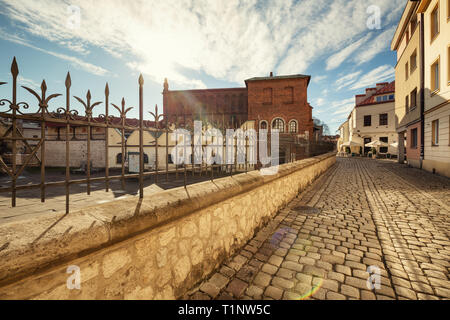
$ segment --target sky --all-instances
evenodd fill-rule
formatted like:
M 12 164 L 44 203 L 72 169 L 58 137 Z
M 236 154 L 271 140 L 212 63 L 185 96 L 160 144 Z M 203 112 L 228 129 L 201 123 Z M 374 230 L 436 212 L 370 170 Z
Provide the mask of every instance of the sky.
M 0 81 L 10 82 L 0 87 L 0 98 L 10 98 L 11 84 L 10 65 L 15 55 L 19 66 L 19 84 L 35 89 L 39 88 L 42 80 L 46 79 L 48 94 L 65 92 L 64 82 L 68 71 L 71 75 L 72 83 L 71 94 L 85 99 L 88 88 L 94 101 L 104 101 L 104 89 L 107 82 L 110 88 L 110 102 L 118 105 L 124 96 L 127 106 L 138 107 L 138 76 L 142 73 L 144 80 L 144 106 L 146 111 L 153 111 L 156 104 L 162 109 L 162 94 L 164 77 L 168 79 L 170 89 L 185 89 L 245 87 L 244 80 L 256 76 L 299 74 L 311 75 L 311 83 L 308 90 L 308 101 L 313 107 L 313 116 L 328 124 L 332 135 L 347 117 L 354 105 L 354 96 L 379 82 L 394 80 L 395 53 L 390 50 L 390 43 L 407 0 L 276 0 L 167 0 L 163 1 L 141 0 L 126 1 L 122 0 L 73 1 L 51 0 L 0 0 Z M 49 110 L 53 111 L 66 104 L 64 96 L 52 100 Z M 18 94 L 19 100 L 29 102 L 34 98 L 21 87 Z M 103 104 L 94 109 L 94 114 L 105 113 Z M 70 102 L 74 109 L 81 110 L 81 105 L 74 99 Z M 129 112 L 129 117 L 137 117 L 139 111 L 135 108 Z M 151 119 L 147 112 L 145 118 Z

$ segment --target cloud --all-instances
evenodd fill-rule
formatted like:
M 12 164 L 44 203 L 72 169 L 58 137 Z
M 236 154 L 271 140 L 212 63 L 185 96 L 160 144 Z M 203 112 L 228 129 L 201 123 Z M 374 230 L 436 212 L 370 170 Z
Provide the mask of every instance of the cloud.
M 354 83 L 357 79 L 357 77 L 363 72 L 360 70 L 346 75 L 341 77 L 337 80 L 336 79 L 335 85 L 337 86 L 336 90 L 338 91 L 345 87 L 350 85 Z
M 8 34 L 0 28 L 0 39 L 1 39 L 19 44 L 33 49 L 53 56 L 55 57 L 69 62 L 76 67 L 78 67 L 83 70 L 90 73 L 101 76 L 105 75 L 109 73 L 106 69 L 84 61 L 76 57 L 67 55 L 52 51 L 41 48 L 31 44 L 26 40 L 17 35 Z
M 388 48 L 393 37 L 394 33 L 396 29 L 396 26 L 393 26 L 380 34 L 368 43 L 366 50 L 362 51 L 356 56 L 354 60 L 357 64 L 361 64 L 372 60 L 375 56 L 384 51 Z
M 338 108 L 333 114 L 335 115 L 346 114 L 350 112 L 354 107 L 354 103 L 350 103 L 345 105 L 344 105 Z
M 25 86 L 30 88 L 34 90 L 39 89 L 41 85 L 31 79 L 25 78 L 23 76 L 19 75 L 17 80 L 20 86 Z
M 377 83 L 386 80 L 393 79 L 395 76 L 395 70 L 392 66 L 388 65 L 382 65 L 372 70 L 363 76 L 350 87 L 351 90 L 354 90 L 368 87 L 373 86 Z
M 371 35 L 370 33 L 362 38 L 346 47 L 333 55 L 327 59 L 326 64 L 326 70 L 332 70 L 337 68 L 351 55 L 364 44 L 370 39 Z
M 328 77 L 325 75 L 321 75 L 323 76 L 316 76 L 312 77 L 312 82 L 314 83 L 318 83 L 326 79 Z
M 315 105 L 318 107 L 324 105 L 325 101 L 325 99 L 321 98 L 317 98 L 315 101 Z
M 332 68 L 341 63 L 344 56 L 351 54 L 367 33 L 366 20 L 368 16 L 366 12 L 367 4 L 359 0 L 310 0 L 298 1 L 290 0 L 270 1 L 254 0 L 242 1 L 172 0 L 160 1 L 138 0 L 131 1 L 111 0 L 86 1 L 72 0 L 69 4 L 80 7 L 80 28 L 69 28 L 68 23 L 73 13 L 67 11 L 68 2 L 54 0 L 3 0 L 0 5 L 2 13 L 13 21 L 14 25 L 33 36 L 49 40 L 72 51 L 75 55 L 90 56 L 92 48 L 102 48 L 105 52 L 125 61 L 132 70 L 141 70 L 151 79 L 161 83 L 166 76 L 172 84 L 196 87 L 205 85 L 198 79 L 191 79 L 193 74 L 204 73 L 215 78 L 241 84 L 244 79 L 274 71 L 279 74 L 304 73 L 314 61 L 326 60 L 330 52 L 344 51 L 329 59 L 328 66 Z M 383 16 L 383 25 L 394 22 L 398 16 L 390 13 L 404 5 L 404 0 L 377 0 Z M 80 58 L 58 56 L 84 68 L 88 68 Z M 102 74 L 101 68 L 93 71 Z

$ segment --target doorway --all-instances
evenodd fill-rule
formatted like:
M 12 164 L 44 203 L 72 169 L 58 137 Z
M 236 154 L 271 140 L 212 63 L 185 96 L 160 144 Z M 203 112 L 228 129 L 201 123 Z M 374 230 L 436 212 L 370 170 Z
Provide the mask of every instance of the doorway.
M 372 148 L 370 147 L 366 147 L 365 145 L 371 142 L 371 138 L 364 138 L 364 155 L 367 156 L 368 152 L 370 152 Z

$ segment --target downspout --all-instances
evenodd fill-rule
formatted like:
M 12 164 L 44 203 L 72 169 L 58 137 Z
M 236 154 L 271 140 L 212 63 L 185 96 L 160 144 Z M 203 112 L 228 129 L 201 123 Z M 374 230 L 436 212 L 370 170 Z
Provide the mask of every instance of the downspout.
M 425 67 L 425 56 L 424 58 L 425 53 L 424 42 L 425 44 L 424 37 L 424 13 L 421 13 L 420 30 L 420 51 L 421 59 L 420 57 L 421 62 L 420 75 L 420 108 L 421 130 L 421 136 L 420 143 L 421 141 L 420 152 L 420 169 L 422 169 L 423 162 L 424 158 L 424 146 L 425 124 L 424 114 L 425 104 L 425 99 L 424 101 L 425 95 L 424 77 Z

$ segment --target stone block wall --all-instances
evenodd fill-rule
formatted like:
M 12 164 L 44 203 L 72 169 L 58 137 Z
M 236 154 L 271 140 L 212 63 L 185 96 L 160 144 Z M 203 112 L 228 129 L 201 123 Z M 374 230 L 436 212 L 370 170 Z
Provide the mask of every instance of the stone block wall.
M 280 166 L 277 175 L 263 176 L 257 171 L 201 183 L 182 188 L 178 188 L 147 196 L 141 200 L 137 197 L 91 207 L 65 215 L 61 213 L 54 213 L 18 223 L 11 223 L 0 226 L 0 238 L 2 243 L 7 243 L 0 252 L 0 299 L 174 299 L 182 296 L 187 290 L 206 277 L 226 259 L 250 240 L 258 229 L 316 178 L 336 162 L 335 154 L 327 154 Z M 81 285 L 80 289 L 68 289 L 67 283 L 71 281 L 73 275 L 67 272 L 69 266 L 79 266 Z

